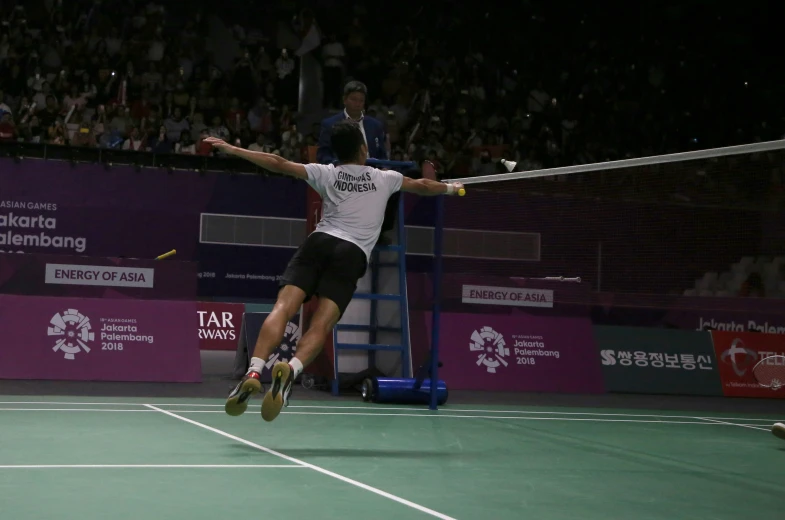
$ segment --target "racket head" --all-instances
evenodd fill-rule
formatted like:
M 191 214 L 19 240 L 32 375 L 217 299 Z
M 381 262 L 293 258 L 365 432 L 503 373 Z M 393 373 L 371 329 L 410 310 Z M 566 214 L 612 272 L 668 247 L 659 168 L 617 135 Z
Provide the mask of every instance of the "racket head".
M 785 386 L 785 355 L 770 355 L 757 362 L 752 371 L 757 382 L 762 386 L 776 391 Z

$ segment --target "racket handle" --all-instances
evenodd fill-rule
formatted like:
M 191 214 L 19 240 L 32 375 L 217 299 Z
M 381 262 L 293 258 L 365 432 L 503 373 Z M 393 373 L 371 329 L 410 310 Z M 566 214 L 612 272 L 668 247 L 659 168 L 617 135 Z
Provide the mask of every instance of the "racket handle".
M 176 254 L 176 250 L 174 249 L 170 251 L 159 256 L 154 259 L 156 260 L 162 260 Z
M 460 196 L 464 196 L 466 194 L 466 190 L 464 188 L 460 188 L 458 192 L 459 197 Z

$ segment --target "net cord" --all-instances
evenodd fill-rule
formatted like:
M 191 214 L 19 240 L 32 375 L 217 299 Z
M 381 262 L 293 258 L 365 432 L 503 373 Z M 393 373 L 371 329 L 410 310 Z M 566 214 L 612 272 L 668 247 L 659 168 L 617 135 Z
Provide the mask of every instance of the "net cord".
M 579 165 L 536 170 L 451 179 L 445 179 L 446 182 L 459 182 L 465 185 L 501 181 L 506 181 L 537 178 L 605 170 L 644 166 L 676 162 L 680 162 L 744 154 L 758 153 L 785 149 L 785 139 L 725 147 L 670 154 Z

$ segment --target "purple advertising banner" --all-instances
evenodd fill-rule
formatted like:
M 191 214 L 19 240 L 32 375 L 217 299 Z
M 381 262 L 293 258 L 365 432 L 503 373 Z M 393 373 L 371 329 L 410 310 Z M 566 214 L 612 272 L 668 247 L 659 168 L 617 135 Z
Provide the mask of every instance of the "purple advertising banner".
M 0 253 L 0 294 L 78 297 L 89 298 L 195 300 L 197 296 L 197 265 L 193 262 L 174 261 L 170 259 L 160 261 L 61 255 L 21 254 Z
M 530 315 L 522 312 L 511 315 L 445 313 L 441 315 L 440 359 L 444 362 L 438 376 L 453 390 L 468 390 L 528 392 L 599 393 L 605 392 L 600 365 L 597 361 L 591 323 L 587 318 L 551 317 Z M 430 313 L 426 313 L 426 323 L 430 324 Z
M 200 271 L 197 279 L 199 295 L 274 298 L 277 291 L 276 277 L 282 273 L 295 248 L 284 243 L 290 237 L 262 234 L 262 222 L 253 218 L 271 216 L 284 222 L 305 220 L 306 184 L 286 178 L 183 171 L 168 172 L 157 168 L 144 168 L 137 172 L 133 167 L 115 166 L 107 170 L 101 165 L 83 164 L 27 159 L 18 164 L 9 159 L 0 159 L 0 252 L 152 259 L 172 249 L 177 249 L 176 261 L 198 261 Z M 203 237 L 209 231 L 230 238 L 229 242 Z M 238 217 L 252 217 L 244 223 L 233 232 Z M 210 215 L 212 228 L 205 227 L 205 215 Z M 266 247 L 258 242 L 260 237 L 275 247 Z
M 440 360 L 444 363 L 439 376 L 453 389 L 499 391 L 598 393 L 604 392 L 600 365 L 597 361 L 591 321 L 589 317 L 590 291 L 585 284 L 561 281 L 447 274 L 443 277 L 440 326 Z M 426 362 L 430 345 L 432 292 L 432 278 L 423 273 L 409 273 L 407 279 L 410 308 L 410 324 L 413 364 L 419 366 Z
M 197 303 L 184 301 L 92 299 L 0 295 L 0 374 L 1 379 L 25 379 L 156 382 L 201 382 L 201 366 L 199 349 Z
M 768 298 L 749 298 L 699 297 L 594 293 L 592 297 L 592 321 L 599 325 L 613 325 L 690 330 L 711 330 L 745 332 L 749 331 L 773 334 L 785 334 L 785 300 Z

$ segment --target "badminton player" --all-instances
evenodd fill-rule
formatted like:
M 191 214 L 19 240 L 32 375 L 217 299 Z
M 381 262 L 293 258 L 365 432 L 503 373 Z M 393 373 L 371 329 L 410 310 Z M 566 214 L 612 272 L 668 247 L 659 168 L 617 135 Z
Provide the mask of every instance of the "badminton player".
M 261 413 L 264 420 L 271 421 L 278 416 L 282 407 L 287 406 L 294 381 L 320 352 L 326 339 L 342 316 L 353 296 L 358 281 L 365 273 L 371 252 L 379 237 L 387 201 L 394 192 L 403 191 L 425 196 L 454 195 L 464 186 L 459 183 L 448 184 L 428 179 L 410 179 L 395 171 L 383 171 L 365 165 L 368 150 L 359 126 L 350 119 L 335 124 L 331 134 L 331 147 L 338 160 L 339 165 L 303 164 L 294 163 L 275 155 L 238 148 L 216 138 L 209 137 L 204 141 L 227 153 L 247 160 L 268 170 L 304 180 L 319 193 L 323 201 L 323 215 L 317 226 L 295 253 L 283 273 L 276 303 L 263 324 L 257 339 L 249 369 L 228 397 L 225 406 L 226 413 L 235 416 L 245 412 L 249 399 L 263 388 L 259 378 L 262 367 L 282 341 L 287 323 L 312 296 L 318 296 L 318 304 L 307 331 L 299 341 L 295 357 L 288 362 L 278 362 L 273 366 L 271 387 L 263 399 Z

